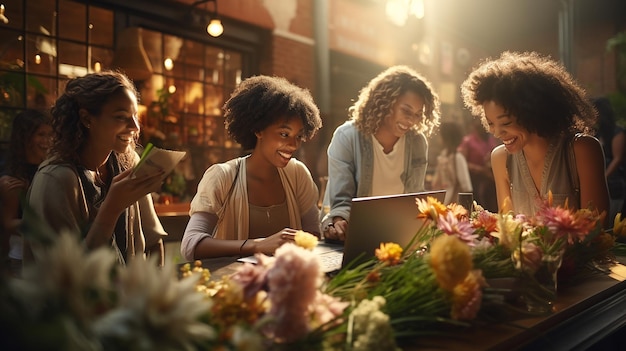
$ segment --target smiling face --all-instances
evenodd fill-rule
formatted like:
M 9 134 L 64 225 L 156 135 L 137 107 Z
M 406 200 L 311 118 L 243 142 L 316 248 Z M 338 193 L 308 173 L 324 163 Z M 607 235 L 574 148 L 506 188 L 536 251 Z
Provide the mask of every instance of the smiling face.
M 53 133 L 52 127 L 48 124 L 41 124 L 33 134 L 29 140 L 26 146 L 26 162 L 33 164 L 38 164 L 44 161 L 47 155 L 47 153 L 51 145 L 51 140 Z
M 377 133 L 391 134 L 398 138 L 404 135 L 416 125 L 420 123 L 423 117 L 424 105 L 424 99 L 416 93 L 408 90 L 407 92 L 399 96 L 395 103 L 392 106 L 390 114 L 386 116 L 381 124 Z
M 525 128 L 518 124 L 515 117 L 511 115 L 500 105 L 493 101 L 487 101 L 482 104 L 484 110 L 484 114 L 489 126 L 489 132 L 502 141 L 508 152 L 513 153 L 520 152 L 527 143 L 532 139 L 532 135 Z
M 112 150 L 122 154 L 127 151 L 129 147 L 134 146 L 133 140 L 137 135 L 139 131 L 139 126 L 137 118 L 137 100 L 134 94 L 126 89 L 111 96 L 103 106 L 99 116 L 90 116 L 86 122 L 89 130 L 89 142 L 93 145 L 100 149 Z
M 302 120 L 298 117 L 293 117 L 289 118 L 281 118 L 261 131 L 256 133 L 257 138 L 257 142 L 254 153 L 261 155 L 271 164 L 279 168 L 284 168 L 303 141 L 303 136 L 304 130 Z

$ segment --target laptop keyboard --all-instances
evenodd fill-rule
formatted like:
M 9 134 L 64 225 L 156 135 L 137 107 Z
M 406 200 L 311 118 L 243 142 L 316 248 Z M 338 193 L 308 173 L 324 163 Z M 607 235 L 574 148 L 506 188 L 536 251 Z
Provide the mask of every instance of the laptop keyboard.
M 329 251 L 319 255 L 321 268 L 324 273 L 327 273 L 339 270 L 341 267 L 343 257 L 343 253 L 339 251 Z

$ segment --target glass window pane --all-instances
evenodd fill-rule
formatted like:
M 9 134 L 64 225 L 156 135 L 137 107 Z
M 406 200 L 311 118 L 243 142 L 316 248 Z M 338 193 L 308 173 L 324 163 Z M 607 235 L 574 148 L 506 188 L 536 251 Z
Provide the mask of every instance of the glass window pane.
M 26 5 L 26 12 L 29 16 L 26 16 L 26 29 L 31 32 L 49 35 L 56 33 L 56 5 L 54 0 L 31 0 L 25 1 Z
M 87 25 L 86 14 L 87 14 L 85 5 L 76 2 L 65 0 L 59 0 L 59 13 L 58 17 L 59 37 L 62 38 L 85 42 L 86 41 Z
M 59 41 L 59 54 L 58 58 L 59 62 L 59 76 L 63 76 L 71 78 L 83 76 L 87 74 L 87 61 L 86 63 L 87 53 L 86 46 L 78 44 L 63 41 Z
M 204 118 L 200 116 L 187 116 L 185 119 L 186 124 L 185 129 L 185 136 L 182 141 L 184 144 L 197 146 L 202 144 L 203 140 L 204 130 L 204 126 L 203 122 Z
M 224 119 L 221 117 L 207 117 L 204 119 L 205 127 L 205 137 L 204 144 L 210 146 L 223 146 L 225 141 L 226 131 L 225 133 Z
M 224 59 L 224 64 L 225 84 L 231 86 L 237 86 L 241 82 L 242 66 L 242 61 L 241 54 L 232 52 L 226 52 Z
M 29 74 L 27 78 L 27 107 L 43 110 L 48 110 L 52 105 L 58 96 L 57 85 L 56 78 L 33 75 Z
M 220 49 L 215 47 L 207 46 L 205 53 L 205 65 L 207 72 L 206 82 L 216 84 L 223 84 L 224 52 Z
M 205 87 L 205 96 L 204 100 L 205 104 L 205 110 L 208 115 L 218 116 L 222 114 L 221 109 L 223 105 L 224 101 L 223 95 L 223 91 L 221 87 L 215 85 L 207 84 Z
M 184 42 L 184 46 L 182 50 L 182 56 L 184 57 L 185 67 L 185 77 L 189 79 L 194 80 L 204 81 L 203 57 L 204 49 L 204 45 L 200 43 L 193 41 L 187 40 Z
M 13 71 L 0 71 L 0 106 L 11 106 L 20 108 L 24 106 L 25 82 L 25 73 L 21 70 L 15 70 Z
M 22 13 L 23 15 L 23 7 L 24 1 L 13 1 L 9 2 L 2 2 L 5 7 L 5 16 L 9 23 L 3 24 L 4 27 L 20 29 L 24 28 L 23 27 L 23 23 L 24 19 Z
M 23 66 L 24 58 L 24 36 L 19 32 L 0 28 L 0 43 L 2 43 L 3 50 L 0 59 L 1 64 L 0 69 L 15 69 L 16 67 L 11 68 L 8 66 Z
M 89 50 L 90 72 L 97 72 L 110 67 L 113 59 L 114 54 L 113 50 L 109 49 L 94 47 L 89 47 Z
M 88 8 L 89 28 L 89 35 L 88 42 L 91 44 L 103 46 L 111 48 L 114 46 L 113 29 L 114 31 L 113 15 L 112 11 L 91 6 Z
M 57 69 L 57 63 L 56 56 L 57 52 L 56 47 L 56 39 L 52 37 L 47 36 L 27 34 L 26 37 L 26 65 L 28 73 L 36 73 L 50 75 L 56 75 Z
M 190 113 L 204 114 L 204 101 L 203 82 L 195 82 L 187 81 L 185 87 L 185 111 Z

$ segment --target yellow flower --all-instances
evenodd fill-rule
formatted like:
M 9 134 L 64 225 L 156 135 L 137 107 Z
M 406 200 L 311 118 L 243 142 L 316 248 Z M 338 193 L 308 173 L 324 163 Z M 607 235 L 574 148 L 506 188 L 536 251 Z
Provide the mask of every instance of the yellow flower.
M 310 233 L 300 230 L 296 232 L 294 239 L 296 245 L 303 248 L 310 250 L 312 250 L 317 246 L 318 242 L 318 238 Z
M 520 235 L 523 229 L 523 227 L 521 223 L 515 219 L 511 213 L 506 214 L 499 214 L 496 228 L 497 226 L 497 231 L 490 234 L 499 239 L 499 244 L 513 251 L 517 247 L 519 240 Z
M 375 250 L 375 254 L 378 259 L 382 262 L 386 262 L 390 265 L 395 265 L 399 263 L 401 258 L 403 249 L 399 245 L 395 243 L 389 242 L 391 243 L 381 243 L 379 248 Z
M 446 290 L 451 291 L 455 286 L 464 281 L 466 277 L 473 267 L 471 254 L 468 246 L 455 236 L 449 235 L 439 235 L 432 243 L 430 255 L 430 264 L 434 271 L 438 282 L 441 287 Z
M 610 234 L 605 232 L 600 234 L 599 235 L 595 240 L 597 240 L 598 244 L 597 252 L 601 253 L 608 252 L 610 249 L 614 247 L 615 243 L 615 238 Z
M 621 217 L 622 213 L 617 213 L 617 214 L 614 219 L 614 223 L 613 230 L 614 235 L 618 237 L 625 237 L 626 235 L 626 218 L 622 220 Z

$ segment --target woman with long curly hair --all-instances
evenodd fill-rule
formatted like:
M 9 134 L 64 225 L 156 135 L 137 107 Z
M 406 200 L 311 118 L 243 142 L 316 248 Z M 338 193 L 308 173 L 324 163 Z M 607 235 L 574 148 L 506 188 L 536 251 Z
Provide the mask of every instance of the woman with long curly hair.
M 2 240 L 1 245 L 3 257 L 8 254 L 10 273 L 15 276 L 19 276 L 22 263 L 22 238 L 18 230 L 22 217 L 22 208 L 20 202 L 21 197 L 25 196 L 39 164 L 45 160 L 49 149 L 52 132 L 49 116 L 40 111 L 29 109 L 17 114 L 13 120 L 11 136 L 6 167 L 0 180 L 0 199 L 2 206 L 1 220 Z
M 430 82 L 412 69 L 406 66 L 394 66 L 382 72 L 361 89 L 358 99 L 349 109 L 350 119 L 335 130 L 328 149 L 328 181 L 323 202 L 324 213 L 321 222 L 321 227 L 325 238 L 345 240 L 352 198 L 367 196 L 395 194 L 423 191 L 428 159 L 428 145 L 427 138 L 440 123 L 439 98 L 432 88 Z
M 473 70 L 462 85 L 462 93 L 465 105 L 471 110 L 472 114 L 481 118 L 486 129 L 504 143 L 492 151 L 491 159 L 500 211 L 512 210 L 517 213 L 533 216 L 551 192 L 555 206 L 568 204 L 571 209 L 591 208 L 607 212 L 609 207 L 607 184 L 604 174 L 604 158 L 601 146 L 597 139 L 591 135 L 597 116 L 584 91 L 560 63 L 534 52 L 528 53 L 504 52 L 499 58 L 485 61 Z
M 163 264 L 163 248 L 162 235 L 166 235 L 155 213 L 150 193 L 160 189 L 162 172 L 151 175 L 132 177 L 131 172 L 139 157 L 135 150 L 139 129 L 137 117 L 137 92 L 132 82 L 123 74 L 111 70 L 72 79 L 68 82 L 64 92 L 56 101 L 51 111 L 54 136 L 49 158 L 43 162 L 36 174 L 29 192 L 29 203 L 35 214 L 57 232 L 67 230 L 82 236 L 84 244 L 88 250 L 107 245 L 111 246 L 118 254 L 119 261 L 123 263 L 135 257 L 144 257 L 148 254 L 157 255 L 159 264 Z
M 282 77 L 256 76 L 245 80 L 237 87 L 223 107 L 227 130 L 230 136 L 246 150 L 251 150 L 249 155 L 214 165 L 208 168 L 198 186 L 198 190 L 191 203 L 190 220 L 186 228 L 181 246 L 181 253 L 188 260 L 225 256 L 250 255 L 257 253 L 273 254 L 280 245 L 293 240 L 295 231 L 300 229 L 319 235 L 319 210 L 317 206 L 318 191 L 309 171 L 303 163 L 293 157 L 302 143 L 310 139 L 322 125 L 318 109 L 308 91 L 292 84 Z

